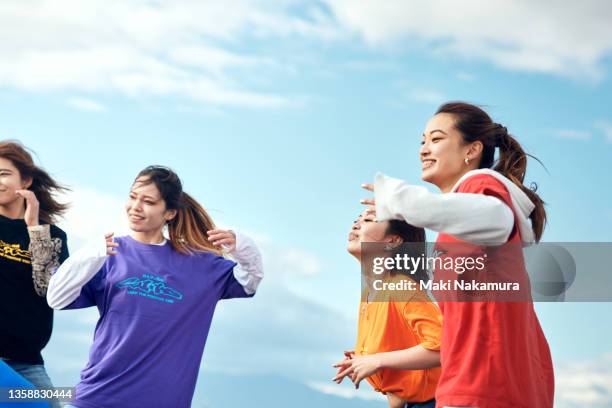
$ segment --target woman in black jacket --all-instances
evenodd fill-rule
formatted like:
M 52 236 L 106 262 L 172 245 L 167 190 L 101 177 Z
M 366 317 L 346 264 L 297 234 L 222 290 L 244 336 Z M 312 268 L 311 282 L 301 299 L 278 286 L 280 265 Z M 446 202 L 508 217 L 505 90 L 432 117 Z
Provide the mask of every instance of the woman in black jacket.
M 38 388 L 49 388 L 53 386 L 46 372 L 41 352 L 48 342 L 52 331 L 53 313 L 46 300 L 47 286 L 52 273 L 68 256 L 65 232 L 53 225 L 57 217 L 66 211 L 67 206 L 56 201 L 53 194 L 67 190 L 35 164 L 25 147 L 18 142 L 0 140 L 0 358 L 26 379 Z

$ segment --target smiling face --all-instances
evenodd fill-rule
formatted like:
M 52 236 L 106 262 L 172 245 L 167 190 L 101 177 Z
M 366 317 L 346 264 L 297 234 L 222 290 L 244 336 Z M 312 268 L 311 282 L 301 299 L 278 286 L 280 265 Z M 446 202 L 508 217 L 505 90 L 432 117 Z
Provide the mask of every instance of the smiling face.
M 422 164 L 422 180 L 435 184 L 444 192 L 450 191 L 456 181 L 467 171 L 477 167 L 477 161 L 478 147 L 473 144 L 464 143 L 462 134 L 455 128 L 453 114 L 441 113 L 432 117 L 427 124 L 423 136 L 422 145 L 419 153 Z M 465 158 L 469 158 L 469 164 L 465 163 Z
M 0 157 L 0 205 L 7 206 L 13 204 L 18 200 L 22 200 L 24 199 L 15 194 L 15 190 L 26 189 L 31 185 L 31 181 L 22 179 L 20 172 L 14 165 L 12 161 L 2 157 Z
M 375 210 L 372 208 L 366 208 L 354 222 L 348 237 L 347 251 L 352 255 L 359 259 L 361 256 L 361 243 L 372 242 L 382 243 L 394 241 L 394 237 L 387 234 L 389 223 L 388 221 L 383 221 L 379 222 L 375 221 Z
M 176 215 L 176 210 L 167 210 L 165 202 L 161 196 L 159 191 L 154 182 L 147 182 L 147 178 L 138 178 L 133 185 L 126 203 L 125 208 L 129 223 L 130 229 L 136 232 L 146 234 L 155 234 L 162 231 L 164 224 Z

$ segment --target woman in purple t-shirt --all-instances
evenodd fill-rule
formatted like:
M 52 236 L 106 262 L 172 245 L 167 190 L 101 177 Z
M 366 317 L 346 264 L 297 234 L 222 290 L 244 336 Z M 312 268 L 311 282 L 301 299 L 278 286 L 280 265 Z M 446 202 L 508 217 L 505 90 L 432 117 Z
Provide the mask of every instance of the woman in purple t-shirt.
M 48 295 L 49 305 L 56 309 L 73 309 L 96 306 L 100 313 L 87 366 L 83 369 L 72 405 L 79 408 L 120 407 L 190 407 L 204 347 L 217 301 L 221 299 L 253 296 L 263 275 L 260 252 L 250 238 L 232 231 L 216 229 L 211 219 L 202 206 L 182 190 L 180 179 L 171 169 L 152 165 L 139 173 L 133 184 L 125 207 L 131 232 L 128 236 L 114 238 L 110 233 L 95 246 L 83 248 L 65 261 L 50 280 Z M 222 257 L 224 252 L 229 253 L 238 263 Z M 168 240 L 163 235 L 164 225 L 168 227 Z

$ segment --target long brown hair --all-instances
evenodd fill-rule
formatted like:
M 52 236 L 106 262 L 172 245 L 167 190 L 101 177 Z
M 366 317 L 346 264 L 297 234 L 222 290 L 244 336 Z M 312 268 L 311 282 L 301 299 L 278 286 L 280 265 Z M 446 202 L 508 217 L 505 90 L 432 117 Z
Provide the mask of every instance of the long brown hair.
M 54 224 L 58 217 L 62 216 L 68 208 L 68 204 L 58 202 L 54 197 L 55 194 L 69 191 L 69 189 L 56 181 L 44 170 L 35 164 L 32 157 L 27 148 L 17 141 L 11 140 L 0 141 L 0 157 L 10 160 L 18 170 L 22 179 L 31 179 L 32 183 L 28 189 L 34 193 L 39 203 L 39 217 L 44 223 Z
M 175 172 L 167 167 L 154 165 L 146 167 L 137 176 L 134 180 L 145 184 L 154 183 L 166 205 L 166 210 L 177 210 L 176 216 L 168 222 L 169 239 L 174 249 L 182 254 L 191 254 L 197 251 L 210 252 L 220 255 L 221 251 L 209 242 L 207 232 L 215 227 L 213 220 L 199 203 L 183 190 L 181 180 Z
M 530 216 L 537 243 L 539 242 L 543 233 L 547 219 L 544 202 L 537 193 L 537 184 L 533 183 L 531 189 L 523 184 L 527 166 L 527 156 L 531 157 L 541 163 L 536 157 L 526 153 L 517 140 L 510 134 L 505 126 L 494 122 L 484 110 L 477 106 L 463 102 L 449 102 L 439 107 L 436 114 L 443 113 L 452 114 L 455 118 L 455 127 L 462 135 L 465 143 L 480 141 L 483 145 L 482 156 L 478 168 L 490 168 L 502 174 L 519 187 L 536 206 Z M 499 159 L 494 160 L 495 148 L 499 148 Z

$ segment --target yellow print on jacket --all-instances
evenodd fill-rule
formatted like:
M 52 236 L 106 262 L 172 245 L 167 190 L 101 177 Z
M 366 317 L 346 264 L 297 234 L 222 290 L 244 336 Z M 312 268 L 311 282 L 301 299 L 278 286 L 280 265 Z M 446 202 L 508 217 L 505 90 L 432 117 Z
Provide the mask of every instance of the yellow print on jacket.
M 0 257 L 6 258 L 11 260 L 28 264 L 31 264 L 31 255 L 29 251 L 24 249 L 21 249 L 19 244 L 10 244 L 0 240 Z

